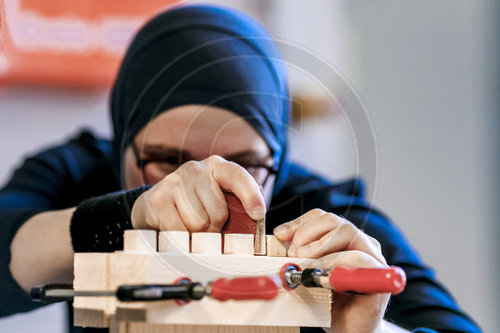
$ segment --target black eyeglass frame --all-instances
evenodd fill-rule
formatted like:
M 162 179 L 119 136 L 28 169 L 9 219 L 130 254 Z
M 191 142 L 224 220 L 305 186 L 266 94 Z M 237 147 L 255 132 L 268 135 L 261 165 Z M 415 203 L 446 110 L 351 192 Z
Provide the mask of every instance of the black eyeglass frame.
M 146 181 L 148 181 L 146 171 L 145 173 L 145 168 L 149 163 L 156 162 L 165 162 L 164 160 L 148 159 L 141 158 L 139 151 L 134 141 L 132 141 L 130 145 L 131 145 L 132 151 L 136 160 L 137 167 L 141 170 Z M 260 186 L 265 187 L 266 184 L 271 175 L 277 175 L 277 169 L 274 164 L 271 166 L 263 164 L 250 164 L 234 162 L 248 170 L 248 168 L 262 168 L 266 170 L 267 174 L 264 180 Z

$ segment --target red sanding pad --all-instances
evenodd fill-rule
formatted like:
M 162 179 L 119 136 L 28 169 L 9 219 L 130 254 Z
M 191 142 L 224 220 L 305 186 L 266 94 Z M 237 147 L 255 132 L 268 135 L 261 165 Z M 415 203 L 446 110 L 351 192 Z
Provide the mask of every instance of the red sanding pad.
M 243 207 L 241 201 L 237 198 L 235 194 L 230 192 L 224 192 L 228 204 L 229 212 L 229 218 L 224 226 L 221 231 L 222 234 L 240 233 L 241 234 L 253 234 L 255 237 L 256 231 L 256 222 L 250 218 Z

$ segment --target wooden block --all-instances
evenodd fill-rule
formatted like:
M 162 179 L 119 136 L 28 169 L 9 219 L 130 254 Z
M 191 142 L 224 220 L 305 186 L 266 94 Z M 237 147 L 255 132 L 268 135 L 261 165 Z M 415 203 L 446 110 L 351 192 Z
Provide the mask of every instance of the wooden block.
M 199 301 L 194 301 L 184 306 L 179 306 L 172 301 L 134 303 L 136 302 L 117 303 L 116 314 L 118 321 L 135 322 L 144 322 L 154 324 L 187 325 L 223 325 L 246 326 L 292 326 L 329 327 L 331 318 L 331 291 L 323 288 L 307 288 L 300 286 L 291 292 L 281 289 L 275 299 L 268 301 L 257 300 L 245 301 L 236 301 L 230 300 L 222 302 L 206 297 Z M 116 266 L 120 268 L 120 274 L 111 274 L 112 284 L 116 286 L 127 284 L 158 283 L 171 283 L 181 276 L 186 276 L 203 284 L 221 278 L 248 276 L 277 275 L 284 264 L 291 262 L 297 263 L 303 268 L 308 268 L 312 259 L 280 257 L 237 255 L 178 254 L 172 253 L 143 254 L 119 252 L 113 254 L 111 262 L 116 261 Z
M 189 253 L 189 232 L 185 231 L 163 231 L 159 233 L 159 252 L 184 253 Z
M 222 251 L 221 242 L 221 233 L 213 233 L 203 232 L 201 233 L 193 233 L 191 237 L 191 253 L 200 253 L 216 255 L 220 255 Z
M 118 322 L 131 322 L 176 325 L 213 325 L 256 326 L 290 326 L 329 327 L 331 318 L 331 291 L 323 288 L 305 288 L 301 286 L 291 292 L 280 289 L 278 296 L 270 301 L 255 300 L 247 301 L 229 301 L 222 302 L 206 297 L 199 301 L 194 301 L 184 306 L 178 306 L 174 301 L 148 302 L 117 302 L 114 313 Z M 159 252 L 153 254 L 116 252 L 111 254 L 110 263 L 110 286 L 112 290 L 122 285 L 130 284 L 171 283 L 181 276 L 188 276 L 193 280 L 203 284 L 221 278 L 248 276 L 276 275 L 284 264 L 291 262 L 297 263 L 303 268 L 308 268 L 313 259 L 240 255 L 228 255 L 186 254 Z
M 126 328 L 127 324 L 124 322 L 118 322 L 116 319 L 116 315 L 111 315 L 109 321 L 109 333 L 125 333 L 127 332 Z
M 126 230 L 124 234 L 124 251 L 129 252 L 135 252 L 146 253 L 157 252 L 157 232 L 154 230 Z
M 224 254 L 247 255 L 254 255 L 254 234 L 224 234 Z
M 74 278 L 73 285 L 75 290 L 111 290 L 109 286 L 109 262 L 111 253 L 75 253 L 74 258 Z M 75 297 L 73 304 L 74 308 L 74 325 L 86 327 L 108 327 L 109 323 L 109 314 L 115 310 L 110 308 L 110 297 Z
M 266 231 L 265 222 L 265 218 L 258 221 L 256 221 L 256 227 L 255 240 L 254 247 L 255 245 L 255 250 L 254 254 L 257 255 L 265 256 L 267 252 Z
M 265 332 L 269 329 L 279 327 L 278 331 L 268 332 L 288 332 L 287 328 L 302 326 L 315 327 L 329 327 L 331 319 L 331 291 L 323 288 L 305 288 L 301 286 L 291 291 L 280 290 L 276 298 L 268 301 L 259 300 L 239 301 L 230 300 L 222 302 L 206 297 L 199 301 L 191 302 L 184 306 L 179 306 L 173 301 L 147 302 L 120 302 L 111 297 L 93 298 L 75 297 L 75 324 L 80 326 L 101 327 L 109 327 L 116 333 L 163 332 L 167 327 L 169 332 L 180 324 L 179 329 L 207 327 L 203 332 Z M 310 267 L 312 259 L 264 256 L 253 256 L 253 235 L 227 234 L 228 253 L 240 252 L 244 255 L 233 254 L 231 255 L 187 253 L 187 245 L 183 246 L 185 252 L 158 252 L 120 251 L 112 253 L 84 253 L 75 255 L 75 290 L 114 290 L 121 285 L 132 284 L 142 284 L 171 283 L 181 276 L 188 276 L 194 281 L 204 284 L 219 278 L 228 278 L 248 276 L 277 275 L 285 263 L 293 262 L 304 268 Z M 189 245 L 189 240 L 184 232 L 183 243 Z M 217 330 L 231 327 L 231 330 Z M 178 332 L 193 332 L 192 330 Z
M 166 325 L 158 324 L 136 323 L 128 323 L 126 330 L 119 332 L 122 333 L 160 333 L 164 332 L 173 333 L 300 333 L 300 327 L 277 327 L 255 326 L 217 326 L 195 325 Z
M 285 242 L 281 241 L 278 239 L 273 235 L 267 235 L 266 237 L 267 249 L 267 256 L 278 257 L 286 257 L 287 255 L 287 250 Z

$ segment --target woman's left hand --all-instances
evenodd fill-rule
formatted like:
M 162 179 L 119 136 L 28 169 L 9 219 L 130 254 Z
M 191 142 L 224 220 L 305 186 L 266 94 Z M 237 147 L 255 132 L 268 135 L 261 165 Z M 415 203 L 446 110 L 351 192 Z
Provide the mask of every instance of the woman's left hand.
M 379 242 L 366 234 L 345 219 L 331 213 L 326 212 L 320 209 L 314 209 L 294 220 L 283 224 L 274 229 L 274 234 L 279 240 L 291 242 L 288 251 L 289 257 L 313 258 L 318 259 L 314 266 L 326 269 L 341 266 L 348 268 L 387 268 L 388 266 L 382 254 Z M 384 324 L 383 317 L 391 294 L 366 294 L 334 293 L 332 307 L 332 331 L 347 333 L 351 332 L 362 333 L 382 332 Z

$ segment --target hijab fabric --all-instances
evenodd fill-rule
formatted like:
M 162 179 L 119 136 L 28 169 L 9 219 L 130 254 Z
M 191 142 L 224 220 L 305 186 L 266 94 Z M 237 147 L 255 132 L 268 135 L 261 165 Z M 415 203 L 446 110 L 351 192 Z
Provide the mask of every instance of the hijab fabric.
M 244 118 L 265 140 L 273 153 L 274 165 L 278 172 L 275 184 L 274 194 L 284 186 L 287 176 L 286 148 L 287 144 L 287 127 L 290 109 L 286 72 L 282 57 L 275 43 L 261 25 L 247 15 L 229 8 L 211 5 L 184 5 L 161 13 L 144 25 L 133 40 L 125 56 L 111 94 L 111 114 L 114 133 L 113 144 L 115 173 L 120 176 L 122 153 L 141 129 L 156 116 L 175 107 L 190 104 L 200 104 L 224 108 Z

